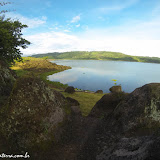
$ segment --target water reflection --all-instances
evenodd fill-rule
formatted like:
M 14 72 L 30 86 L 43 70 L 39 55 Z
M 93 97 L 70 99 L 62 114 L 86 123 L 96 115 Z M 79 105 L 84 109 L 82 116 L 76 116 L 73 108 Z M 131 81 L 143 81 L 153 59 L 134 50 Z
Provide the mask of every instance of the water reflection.
M 48 76 L 48 79 L 52 81 L 58 81 L 64 84 L 72 85 L 76 88 L 78 88 L 86 90 L 97 91 L 95 90 L 102 89 L 105 93 L 109 92 L 109 88 L 114 85 L 112 81 L 112 79 L 117 79 L 117 85 L 121 84 L 122 88 L 125 92 L 130 92 L 134 90 L 134 89 L 143 85 L 147 83 L 158 82 L 160 82 L 160 75 L 158 74 L 160 69 L 160 64 L 139 63 L 135 62 L 130 62 L 110 61 L 88 60 L 61 60 L 57 61 L 52 61 L 57 64 L 70 66 L 73 68 L 72 69 Z

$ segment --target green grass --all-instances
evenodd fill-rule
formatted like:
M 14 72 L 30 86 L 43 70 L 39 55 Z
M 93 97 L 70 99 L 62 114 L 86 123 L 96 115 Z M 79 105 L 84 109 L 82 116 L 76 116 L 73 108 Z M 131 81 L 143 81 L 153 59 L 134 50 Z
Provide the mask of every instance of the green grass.
M 66 93 L 67 92 L 62 92 L 62 94 L 66 97 L 70 97 L 77 100 L 80 104 L 80 108 L 83 116 L 87 116 L 90 112 L 92 108 L 93 108 L 97 101 L 101 99 L 104 94 L 91 93 L 87 92 L 89 93 L 85 92 L 76 92 L 72 94 Z
M 16 72 L 18 77 L 22 77 L 27 76 L 28 78 L 28 76 L 32 77 L 32 76 L 41 78 L 44 82 L 48 84 L 53 88 L 53 87 L 56 88 L 64 89 L 69 85 L 65 85 L 59 82 L 54 82 L 47 80 L 47 76 L 56 73 L 63 71 L 67 69 L 70 69 L 70 67 L 59 65 L 54 64 L 50 62 L 45 58 L 41 59 L 43 58 L 26 57 L 23 57 L 23 62 L 15 62 L 15 64 L 10 68 Z
M 15 70 L 16 73 L 18 77 L 21 77 L 29 73 L 28 72 L 28 71 L 20 69 L 19 70 Z

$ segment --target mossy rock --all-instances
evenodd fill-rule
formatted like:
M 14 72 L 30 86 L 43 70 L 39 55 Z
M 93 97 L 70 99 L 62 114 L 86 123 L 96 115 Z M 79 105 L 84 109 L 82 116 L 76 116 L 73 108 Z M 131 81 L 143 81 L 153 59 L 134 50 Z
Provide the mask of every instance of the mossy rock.
M 50 146 L 45 144 L 57 143 L 61 136 L 62 130 L 59 123 L 65 123 L 67 116 L 65 112 L 65 108 L 68 103 L 66 103 L 66 99 L 64 97 L 60 92 L 50 89 L 44 82 L 37 78 L 33 78 L 20 78 L 16 83 L 14 90 L 13 90 L 9 100 L 8 106 L 2 114 L 7 118 L 0 122 L 1 131 L 3 135 L 10 143 L 10 148 L 17 151 L 26 150 L 33 152 L 36 151 L 40 152 Z

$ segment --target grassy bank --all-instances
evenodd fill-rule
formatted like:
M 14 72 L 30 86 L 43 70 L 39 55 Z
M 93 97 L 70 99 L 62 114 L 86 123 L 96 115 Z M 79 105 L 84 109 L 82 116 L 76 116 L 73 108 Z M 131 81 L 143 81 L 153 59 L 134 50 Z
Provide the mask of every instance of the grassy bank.
M 18 77 L 37 77 L 41 79 L 46 83 L 53 89 L 55 89 L 59 91 L 66 97 L 70 97 L 76 99 L 80 104 L 80 108 L 84 116 L 87 116 L 95 104 L 104 94 L 98 94 L 86 92 L 76 92 L 73 94 L 71 94 L 64 92 L 64 89 L 68 86 L 58 82 L 54 82 L 47 80 L 47 76 L 56 73 L 63 71 L 67 69 L 70 69 L 70 67 L 65 66 L 57 65 L 48 61 L 48 60 L 40 58 L 27 57 L 23 57 L 23 62 L 17 62 L 10 68 L 16 72 Z
M 18 77 L 28 76 L 30 77 L 32 76 L 41 78 L 41 79 L 54 88 L 63 88 L 63 89 L 67 87 L 67 85 L 64 85 L 58 82 L 52 82 L 48 80 L 47 81 L 47 76 L 56 73 L 63 71 L 67 69 L 69 69 L 71 68 L 67 66 L 57 65 L 53 63 L 52 63 L 45 59 L 29 57 L 23 57 L 23 62 L 16 62 L 15 65 L 14 65 L 10 68 L 15 71 Z

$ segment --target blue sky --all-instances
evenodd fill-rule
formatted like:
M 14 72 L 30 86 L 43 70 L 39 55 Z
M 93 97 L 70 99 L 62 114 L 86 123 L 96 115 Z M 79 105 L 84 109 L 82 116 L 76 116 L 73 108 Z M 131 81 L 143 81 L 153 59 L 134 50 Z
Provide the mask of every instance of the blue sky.
M 10 0 L 14 4 L 6 5 L 7 9 L 16 10 L 13 12 L 9 12 L 6 16 L 15 19 L 19 19 L 23 23 L 28 25 L 28 28 L 23 31 L 24 37 L 32 43 L 26 50 L 23 50 L 24 55 L 29 55 L 39 53 L 54 52 L 59 51 L 86 50 L 91 51 L 95 50 L 102 51 L 114 51 L 132 55 L 153 56 L 160 57 L 160 0 L 40 0 Z

